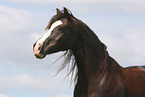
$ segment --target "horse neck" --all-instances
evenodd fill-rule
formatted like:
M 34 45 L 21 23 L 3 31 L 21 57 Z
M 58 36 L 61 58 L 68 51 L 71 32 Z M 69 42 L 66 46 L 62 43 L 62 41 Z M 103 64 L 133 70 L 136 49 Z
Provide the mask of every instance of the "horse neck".
M 86 28 L 86 25 L 83 25 L 78 27 L 79 29 L 77 30 L 78 36 L 78 42 L 77 40 L 72 50 L 76 59 L 78 70 L 78 77 L 83 79 L 84 80 L 89 81 L 87 80 L 91 79 L 91 76 L 95 76 L 93 75 L 100 77 L 98 76 L 102 76 L 103 70 L 106 66 L 106 49 L 105 49 L 103 44 L 102 44 L 98 38 L 94 33 L 93 31 L 92 31 L 88 28 Z M 101 69 L 101 73 L 100 71 Z

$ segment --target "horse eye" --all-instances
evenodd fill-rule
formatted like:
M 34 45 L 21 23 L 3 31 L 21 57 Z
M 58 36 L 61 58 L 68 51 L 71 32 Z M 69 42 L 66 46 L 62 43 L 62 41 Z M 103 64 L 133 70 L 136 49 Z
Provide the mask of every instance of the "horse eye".
M 60 31 L 64 30 L 64 27 L 59 27 L 58 31 L 59 29 Z

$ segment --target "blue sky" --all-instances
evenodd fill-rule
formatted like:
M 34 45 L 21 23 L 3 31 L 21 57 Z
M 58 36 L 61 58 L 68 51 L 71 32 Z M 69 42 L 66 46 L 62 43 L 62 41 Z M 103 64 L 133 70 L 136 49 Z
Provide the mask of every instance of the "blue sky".
M 39 37 L 45 33 L 44 30 L 48 23 L 51 17 L 56 14 L 56 8 L 62 9 L 64 6 L 71 10 L 75 17 L 79 18 L 83 21 L 93 30 L 103 43 L 107 45 L 107 49 L 109 53 L 120 65 L 124 67 L 134 65 L 141 65 L 145 64 L 145 37 L 145 1 L 143 0 L 80 0 L 32 0 L 0 0 L 0 54 L 0 97 L 73 97 L 73 89 L 74 85 L 70 86 L 70 82 L 69 78 L 65 78 L 66 73 L 66 69 L 61 72 L 56 76 L 55 75 L 63 59 L 52 65 L 55 60 L 60 57 L 63 52 L 47 56 L 45 59 L 40 60 L 35 58 L 33 54 L 32 45 Z

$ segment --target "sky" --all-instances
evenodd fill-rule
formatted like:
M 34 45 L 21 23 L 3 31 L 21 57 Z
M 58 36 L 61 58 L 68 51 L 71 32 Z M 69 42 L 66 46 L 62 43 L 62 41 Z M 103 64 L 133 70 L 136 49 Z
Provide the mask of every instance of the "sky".
M 139 66 L 145 64 L 145 24 L 145 0 L 0 0 L 0 55 L 0 97 L 73 97 L 73 93 L 74 85 L 70 85 L 70 78 L 65 78 L 67 71 L 66 69 L 61 72 L 55 76 L 59 67 L 63 60 L 63 58 L 57 62 L 53 63 L 64 53 L 62 52 L 58 53 L 49 55 L 44 59 L 36 59 L 33 53 L 32 47 L 35 41 L 46 32 L 44 30 L 52 16 L 56 14 L 56 8 L 63 9 L 63 7 L 66 7 L 72 11 L 73 15 L 81 20 L 87 24 L 95 33 L 104 44 L 106 44 L 109 53 L 122 67 L 133 66 Z

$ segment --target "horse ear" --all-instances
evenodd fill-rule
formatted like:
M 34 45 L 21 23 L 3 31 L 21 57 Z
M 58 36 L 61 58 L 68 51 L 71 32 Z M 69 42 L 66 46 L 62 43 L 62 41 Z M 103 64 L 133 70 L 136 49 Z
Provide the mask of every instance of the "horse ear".
M 56 10 L 57 14 L 60 14 L 61 12 L 57 7 Z
M 67 8 L 64 7 L 64 13 L 66 18 L 70 21 L 71 21 L 71 16 L 67 9 Z

